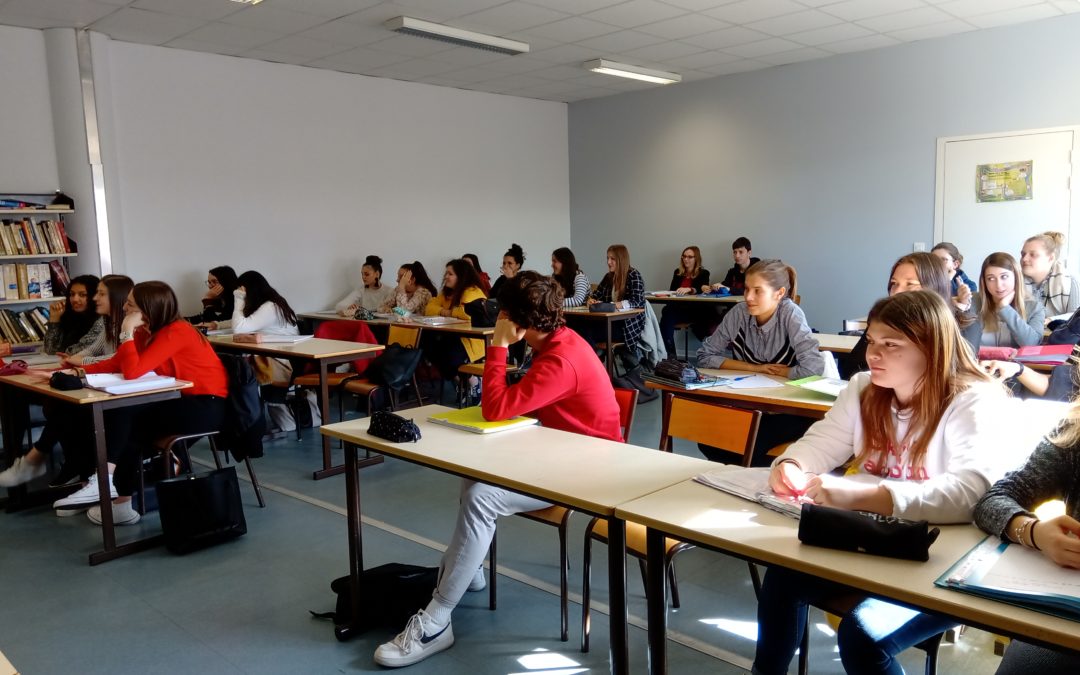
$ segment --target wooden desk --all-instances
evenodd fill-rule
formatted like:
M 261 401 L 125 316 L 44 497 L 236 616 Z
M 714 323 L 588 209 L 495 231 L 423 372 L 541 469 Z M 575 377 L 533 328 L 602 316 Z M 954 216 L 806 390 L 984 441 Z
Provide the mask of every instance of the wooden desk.
M 18 389 L 69 404 L 90 406 L 92 415 L 102 524 L 103 550 L 89 554 L 89 565 L 94 565 L 156 546 L 161 542 L 162 534 L 117 546 L 115 536 L 108 479 L 105 427 L 103 415 L 105 410 L 178 398 L 181 390 L 193 387 L 190 382 L 178 381 L 173 386 L 150 391 L 119 395 L 113 395 L 91 389 L 64 391 L 51 388 L 46 380 L 30 375 L 13 375 L 0 378 L 0 407 L 6 413 L 15 413 L 8 404 L 9 388 Z M 13 460 L 16 447 L 21 449 L 21 440 L 15 436 L 15 424 L 9 424 L 6 419 L 3 428 L 3 445 Z
M 648 381 L 645 382 L 649 388 L 672 393 L 677 396 L 702 400 L 717 400 L 722 403 L 734 406 L 770 412 L 791 414 L 821 419 L 835 402 L 835 398 L 821 393 L 798 387 L 788 385 L 778 388 L 733 389 L 727 386 L 688 390 Z M 730 377 L 740 377 L 750 374 L 745 371 L 722 369 L 700 369 L 703 374 Z M 778 382 L 786 382 L 785 378 L 766 376 Z
M 858 336 L 851 336 L 835 334 L 820 333 L 816 333 L 812 336 L 819 342 L 819 351 L 828 351 L 839 354 L 846 354 L 851 352 L 860 339 Z
M 330 366 L 348 362 L 361 358 L 372 358 L 384 349 L 383 345 L 313 338 L 297 343 L 267 343 L 259 344 L 234 342 L 231 335 L 208 337 L 214 349 L 220 351 L 254 354 L 287 359 L 293 362 L 295 371 L 297 362 L 313 362 L 318 369 L 319 381 L 319 405 L 323 421 L 328 421 L 330 412 L 327 374 Z M 317 480 L 342 473 L 345 465 L 332 465 L 330 439 L 324 436 L 322 445 L 323 457 L 323 468 L 313 472 L 313 479 Z M 380 463 L 382 457 L 372 457 L 364 460 L 363 466 Z
M 612 312 L 590 312 L 587 307 L 564 308 L 563 314 L 569 324 L 572 320 L 595 321 L 604 320 L 606 325 L 606 365 L 609 376 L 614 376 L 614 356 L 612 331 L 613 323 L 626 320 L 631 317 L 644 313 L 644 309 L 634 308 L 629 310 Z
M 616 507 L 616 517 L 646 525 L 649 549 L 648 610 L 651 673 L 666 673 L 666 598 L 663 557 L 664 536 L 670 536 L 753 562 L 776 565 L 849 586 L 876 597 L 921 610 L 947 615 L 961 623 L 1047 645 L 1080 650 L 1080 623 L 933 586 L 933 582 L 986 535 L 971 525 L 942 526 L 939 538 L 930 548 L 930 561 L 922 563 L 801 545 L 797 538 L 798 521 L 690 480 Z
M 650 302 L 657 304 L 679 304 L 683 303 L 690 304 L 736 304 L 745 300 L 744 296 L 740 295 L 717 296 L 689 295 L 663 295 L 665 296 L 646 294 L 645 299 Z
M 450 409 L 442 406 L 426 406 L 398 413 L 417 422 L 423 437 L 418 443 L 395 444 L 366 434 L 369 419 L 354 420 L 321 427 L 323 435 L 343 440 L 346 448 L 346 487 L 353 616 L 360 616 L 360 577 L 363 567 L 359 473 L 356 469 L 359 447 L 551 502 L 608 520 L 611 642 L 611 672 L 628 673 L 628 646 L 625 569 L 625 522 L 613 516 L 616 505 L 680 482 L 716 465 L 712 462 L 536 426 L 487 435 L 474 434 L 426 422 L 429 415 Z M 346 626 L 338 635 L 344 639 L 353 629 Z

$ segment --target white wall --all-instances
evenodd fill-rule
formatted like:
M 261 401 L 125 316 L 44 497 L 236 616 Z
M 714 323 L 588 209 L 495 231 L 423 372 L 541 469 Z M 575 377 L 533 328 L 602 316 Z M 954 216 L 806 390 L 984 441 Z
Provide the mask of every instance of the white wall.
M 730 266 L 730 242 L 739 234 L 751 237 L 756 255 L 783 258 L 797 266 L 801 292 L 811 325 L 829 333 L 839 329 L 841 318 L 865 315 L 875 297 L 883 296 L 891 263 L 919 241 L 932 245 L 936 141 L 937 137 L 1080 124 L 1080 14 L 1021 25 L 571 104 L 569 114 L 572 236 L 574 248 L 592 278 L 603 272 L 604 249 L 611 243 L 626 243 L 649 288 L 667 285 L 682 246 L 699 244 L 708 269 L 719 275 Z M 977 273 L 984 252 L 970 251 L 966 268 Z M 1017 249 L 1028 234 L 1017 233 Z
M 45 43 L 42 31 L 0 26 L 0 90 L 3 94 L 0 116 L 0 193 L 49 193 L 59 187 L 52 119 Z
M 496 271 L 503 252 L 513 240 L 525 247 L 529 264 L 548 269 L 549 251 L 570 241 L 566 105 L 111 41 L 108 54 L 111 119 L 102 124 L 113 131 L 104 157 L 115 157 L 117 209 L 111 207 L 115 270 L 139 279 L 160 278 L 176 285 L 187 308 L 197 307 L 207 268 L 221 264 L 261 270 L 298 311 L 327 307 L 359 280 L 359 264 L 369 252 L 381 255 L 391 283 L 399 263 L 420 259 L 440 283 L 444 262 L 465 252 L 477 252 L 486 271 Z

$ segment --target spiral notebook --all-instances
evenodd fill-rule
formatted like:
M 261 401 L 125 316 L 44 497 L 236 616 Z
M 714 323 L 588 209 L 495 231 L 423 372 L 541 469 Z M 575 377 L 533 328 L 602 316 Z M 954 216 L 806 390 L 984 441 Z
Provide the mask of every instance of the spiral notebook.
M 474 406 L 429 416 L 428 421 L 433 423 L 479 434 L 491 434 L 534 425 L 538 423 L 538 419 L 527 417 L 515 417 L 508 420 L 488 421 L 483 417 L 480 406 Z

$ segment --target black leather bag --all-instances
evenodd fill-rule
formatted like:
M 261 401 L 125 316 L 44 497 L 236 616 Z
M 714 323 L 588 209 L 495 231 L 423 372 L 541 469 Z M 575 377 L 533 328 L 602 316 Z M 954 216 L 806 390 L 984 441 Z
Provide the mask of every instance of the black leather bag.
M 364 372 L 364 376 L 372 382 L 387 386 L 394 390 L 399 391 L 409 384 L 422 358 L 422 350 L 415 348 L 406 348 L 396 342 L 387 346 L 382 353 L 372 359 L 368 367 Z
M 161 523 L 166 548 L 174 553 L 184 554 L 238 537 L 247 532 L 237 475 L 234 467 L 230 466 L 201 474 L 191 474 L 157 482 L 156 489 Z
M 701 377 L 699 371 L 687 362 L 678 360 L 673 358 L 667 358 L 658 363 L 654 369 L 654 374 L 658 377 L 684 383 L 697 382 Z
M 499 315 L 500 309 L 499 302 L 495 299 L 485 299 L 481 298 L 464 304 L 463 309 L 470 318 L 473 327 L 494 327 Z
M 914 521 L 860 511 L 852 511 L 811 504 L 803 504 L 801 512 L 798 536 L 800 541 L 806 544 L 848 551 L 862 552 L 876 555 L 924 562 L 928 560 L 928 550 L 941 531 L 937 528 L 929 528 L 928 521 Z
M 386 411 L 376 411 L 372 415 L 368 433 L 374 436 L 397 443 L 418 441 L 421 437 L 420 431 L 416 424 L 411 420 Z
M 423 608 L 430 600 L 438 579 L 438 568 L 399 563 L 388 563 L 363 571 L 360 581 L 361 616 L 353 618 L 352 613 L 350 578 L 346 576 L 335 579 L 331 584 L 331 589 L 337 596 L 335 612 L 322 613 L 310 612 L 313 618 L 333 620 L 337 638 L 342 641 L 373 628 L 381 627 L 399 630 L 417 610 Z

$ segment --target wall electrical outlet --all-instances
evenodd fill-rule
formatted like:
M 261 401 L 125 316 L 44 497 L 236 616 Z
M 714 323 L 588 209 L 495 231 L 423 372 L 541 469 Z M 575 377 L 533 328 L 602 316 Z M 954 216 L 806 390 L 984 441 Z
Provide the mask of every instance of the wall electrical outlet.
M 913 252 L 926 252 L 926 246 L 925 242 L 914 242 L 913 247 Z

